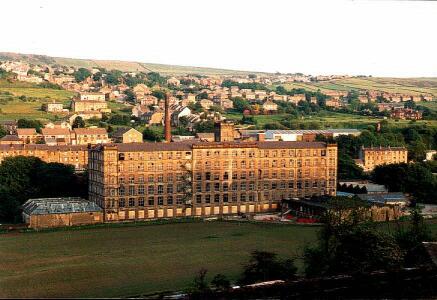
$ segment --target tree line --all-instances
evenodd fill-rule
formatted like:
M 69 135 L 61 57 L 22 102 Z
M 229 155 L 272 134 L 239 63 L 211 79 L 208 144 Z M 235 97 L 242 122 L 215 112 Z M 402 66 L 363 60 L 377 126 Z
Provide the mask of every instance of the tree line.
M 371 221 L 367 213 L 368 208 L 357 200 L 342 197 L 338 197 L 331 200 L 332 209 L 326 211 L 323 217 L 323 223 L 316 242 L 307 246 L 298 254 L 291 258 L 279 258 L 277 254 L 273 252 L 255 250 L 251 252 L 248 262 L 244 263 L 241 273 L 234 282 L 237 285 L 244 285 L 275 280 L 282 280 L 287 281 L 305 278 L 309 279 L 316 278 L 343 275 L 361 276 L 376 271 L 396 272 L 403 269 L 425 266 L 431 262 L 422 242 L 431 241 L 435 239 L 420 213 L 417 209 L 412 209 L 409 221 L 382 224 Z M 196 275 L 191 286 L 187 291 L 192 299 L 207 299 L 216 293 L 230 291 L 232 286 L 231 280 L 222 274 L 216 274 L 209 282 L 207 276 L 207 270 L 202 267 Z M 296 264 L 297 258 L 303 261 L 303 274 L 299 274 Z

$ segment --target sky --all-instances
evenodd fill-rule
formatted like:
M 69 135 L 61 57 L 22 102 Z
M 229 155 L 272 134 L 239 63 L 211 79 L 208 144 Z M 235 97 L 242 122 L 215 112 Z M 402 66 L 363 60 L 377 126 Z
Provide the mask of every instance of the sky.
M 252 71 L 295 73 L 299 72 L 314 75 L 340 74 L 402 77 L 437 77 L 437 1 L 323 0 L 88 0 L 1 0 L 0 5 L 0 52 L 14 52 L 76 58 L 127 60 L 155 63 L 221 68 Z

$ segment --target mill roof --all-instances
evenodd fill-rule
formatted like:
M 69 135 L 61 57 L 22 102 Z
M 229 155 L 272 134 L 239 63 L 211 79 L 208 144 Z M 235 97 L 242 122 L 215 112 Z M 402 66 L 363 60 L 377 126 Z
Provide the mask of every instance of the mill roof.
M 22 206 L 23 212 L 29 215 L 59 214 L 64 213 L 94 212 L 99 212 L 103 210 L 95 203 L 78 197 L 67 197 L 65 198 L 44 198 L 30 199 Z

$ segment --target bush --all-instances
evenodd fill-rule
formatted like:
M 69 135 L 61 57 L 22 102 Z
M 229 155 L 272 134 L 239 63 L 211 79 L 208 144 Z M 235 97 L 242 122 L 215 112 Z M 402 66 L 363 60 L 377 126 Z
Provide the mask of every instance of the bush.
M 250 284 L 258 282 L 269 281 L 269 280 L 290 279 L 295 278 L 297 269 L 295 265 L 293 260 L 289 259 L 283 260 L 278 259 L 276 254 L 274 253 L 262 251 L 254 251 L 251 253 L 251 257 L 247 265 L 244 266 L 244 270 L 241 278 L 239 282 L 242 284 Z

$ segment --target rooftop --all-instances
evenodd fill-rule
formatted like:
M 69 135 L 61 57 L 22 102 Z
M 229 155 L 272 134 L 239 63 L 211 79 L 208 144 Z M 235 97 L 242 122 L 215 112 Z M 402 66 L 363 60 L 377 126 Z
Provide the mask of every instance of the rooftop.
M 98 150 L 103 148 L 105 149 L 115 147 L 120 152 L 155 151 L 190 151 L 194 148 L 198 149 L 201 148 L 248 148 L 271 149 L 322 149 L 326 147 L 326 143 L 322 142 L 311 142 L 277 141 L 266 141 L 246 142 L 242 141 L 226 142 L 202 142 L 193 140 L 189 140 L 183 143 L 146 142 L 142 143 L 117 144 L 113 143 L 112 144 L 98 145 L 94 148 Z
M 73 131 L 77 134 L 107 134 L 107 132 L 105 128 L 75 128 Z
M 0 145 L 0 151 L 14 151 L 27 150 L 36 151 L 40 150 L 49 151 L 84 151 L 88 149 L 86 145 L 60 145 L 52 146 L 44 144 L 18 144 L 14 145 Z
M 377 194 L 358 194 L 357 196 L 362 200 L 374 203 L 383 204 L 404 203 L 405 205 L 408 201 L 407 197 L 402 193 L 379 193 Z
M 42 134 L 45 135 L 70 135 L 70 130 L 67 128 L 42 128 L 41 131 Z
M 369 182 L 349 181 L 339 181 L 338 184 L 341 185 L 352 186 L 356 186 L 361 187 L 359 188 L 365 187 L 367 191 L 367 193 L 385 193 L 388 191 L 386 187 L 383 185 L 373 183 Z
M 46 198 L 30 199 L 23 204 L 23 212 L 29 215 L 58 214 L 63 213 L 93 212 L 103 211 L 102 209 L 93 202 L 77 197 L 67 197 L 65 198 Z
M 19 139 L 18 136 L 14 135 L 13 135 L 6 135 L 0 139 L 0 141 L 21 141 L 20 137 Z
M 18 128 L 17 130 L 17 134 L 20 135 L 36 135 L 37 133 L 36 134 L 36 129 L 34 128 Z

